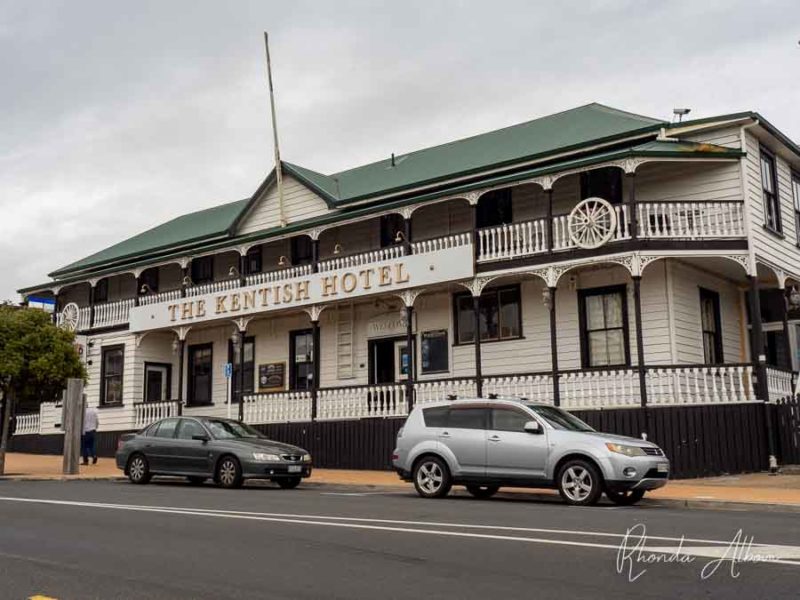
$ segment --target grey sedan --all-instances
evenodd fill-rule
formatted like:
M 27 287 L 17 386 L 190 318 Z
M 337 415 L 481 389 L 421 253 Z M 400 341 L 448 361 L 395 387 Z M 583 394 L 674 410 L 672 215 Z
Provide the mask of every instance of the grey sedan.
M 201 484 L 211 477 L 221 487 L 232 488 L 241 486 L 245 479 L 270 479 L 285 489 L 297 487 L 302 478 L 309 477 L 312 471 L 310 454 L 298 447 L 270 440 L 248 425 L 234 420 L 206 417 L 174 417 L 160 420 L 133 434 L 125 434 L 121 437 L 116 454 L 116 463 L 134 484 L 148 483 L 153 475 L 185 476 L 192 484 Z

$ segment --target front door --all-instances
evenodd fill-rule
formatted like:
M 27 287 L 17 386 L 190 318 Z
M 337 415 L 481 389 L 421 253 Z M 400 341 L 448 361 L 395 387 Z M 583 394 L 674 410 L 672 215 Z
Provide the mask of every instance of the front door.
M 145 402 L 158 402 L 165 401 L 170 399 L 170 377 L 171 365 L 167 364 L 145 363 Z
M 371 348 L 370 357 L 370 384 L 383 384 L 395 382 L 395 339 L 382 339 L 370 341 Z
M 452 408 L 449 412 L 447 424 L 439 433 L 438 441 L 450 451 L 457 461 L 460 474 L 467 477 L 483 477 L 486 472 L 486 456 L 487 452 L 486 427 L 488 416 L 488 409 L 480 407 L 466 407 L 462 408 Z
M 524 429 L 524 424 L 535 419 L 523 411 L 510 407 L 491 409 L 491 421 L 487 435 L 487 476 L 505 479 L 539 479 L 544 477 L 548 450 L 546 430 L 542 429 L 540 434 L 527 433 Z

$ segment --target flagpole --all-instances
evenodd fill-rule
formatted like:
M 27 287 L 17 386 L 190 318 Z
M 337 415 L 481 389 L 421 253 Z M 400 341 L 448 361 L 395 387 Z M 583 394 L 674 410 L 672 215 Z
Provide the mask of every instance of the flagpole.
M 268 81 L 270 100 L 272 123 L 274 142 L 274 153 L 276 177 L 276 182 L 278 191 L 279 207 L 279 222 L 281 227 L 287 226 L 284 214 L 284 201 L 282 179 L 282 169 L 280 157 L 278 132 L 277 125 L 275 104 L 269 47 L 268 40 L 268 33 L 264 31 L 264 37 L 266 54 Z

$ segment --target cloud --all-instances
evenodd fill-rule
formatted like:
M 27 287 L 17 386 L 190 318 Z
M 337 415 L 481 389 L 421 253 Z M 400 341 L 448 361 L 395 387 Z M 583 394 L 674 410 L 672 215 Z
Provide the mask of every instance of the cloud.
M 262 34 L 270 30 L 283 158 L 327 173 L 523 121 L 594 100 L 640 113 L 669 119 L 673 106 L 690 106 L 694 117 L 755 108 L 794 139 L 800 139 L 799 99 L 793 75 L 800 65 L 796 28 L 800 7 L 792 0 L 774 2 L 770 11 L 753 11 L 749 1 L 659 2 L 631 1 L 546 5 L 524 2 L 287 3 L 243 2 L 145 2 L 123 5 L 98 1 L 31 3 L 0 2 L 0 74 L 4 100 L 0 122 L 0 298 L 16 297 L 15 288 L 46 281 L 46 273 L 177 215 L 250 195 L 273 164 Z

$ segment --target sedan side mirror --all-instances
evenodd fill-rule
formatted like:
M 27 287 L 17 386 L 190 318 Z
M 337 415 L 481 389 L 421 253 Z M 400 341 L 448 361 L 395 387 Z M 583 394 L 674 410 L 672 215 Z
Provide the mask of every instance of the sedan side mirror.
M 209 441 L 209 436 L 204 434 L 197 434 L 192 436 L 192 439 L 195 440 L 204 442 L 204 443 Z
M 534 420 L 530 420 L 524 424 L 524 431 L 528 433 L 535 434 L 539 434 L 544 433 L 542 429 L 539 422 Z

